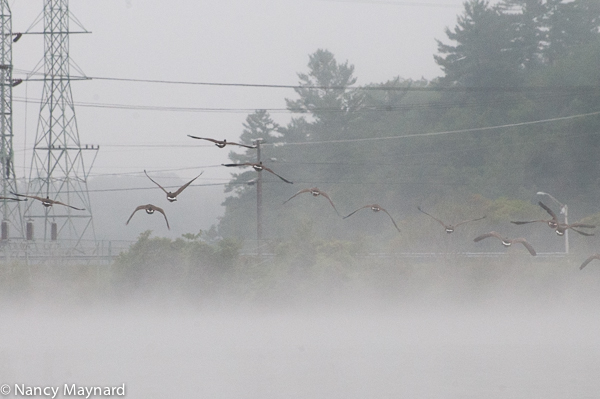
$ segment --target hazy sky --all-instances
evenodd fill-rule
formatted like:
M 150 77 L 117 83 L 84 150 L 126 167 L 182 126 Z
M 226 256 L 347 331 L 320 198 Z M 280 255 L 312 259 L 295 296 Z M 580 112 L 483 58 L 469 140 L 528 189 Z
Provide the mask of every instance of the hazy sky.
M 69 4 L 71 12 L 91 34 L 72 35 L 70 40 L 71 58 L 88 77 L 96 77 L 183 81 L 293 85 L 298 83 L 297 72 L 307 72 L 308 55 L 320 48 L 333 52 L 339 62 L 348 61 L 355 66 L 359 84 L 382 82 L 395 77 L 429 79 L 442 74 L 432 58 L 436 48 L 435 38 L 444 39 L 445 26 L 454 26 L 457 14 L 462 12 L 461 0 L 413 1 L 348 1 L 302 0 L 205 1 L 177 0 L 166 3 L 153 0 L 112 0 L 94 1 L 72 0 Z M 136 106 L 239 109 L 237 112 L 186 112 L 163 110 L 140 110 L 76 106 L 76 112 L 81 142 L 102 146 L 91 174 L 133 172 L 215 165 L 225 161 L 228 151 L 202 147 L 186 134 L 235 139 L 242 133 L 242 124 L 250 110 L 262 108 L 285 108 L 284 98 L 295 98 L 295 93 L 288 89 L 220 88 L 202 86 L 120 82 L 95 79 L 71 83 L 75 103 L 85 103 Z M 33 81 L 15 88 L 14 122 L 17 175 L 28 176 L 29 161 L 22 156 L 29 155 L 36 132 L 42 83 Z M 22 71 L 31 71 L 43 58 L 43 38 L 40 34 L 23 37 L 12 49 L 16 77 L 24 77 Z M 14 32 L 27 30 L 43 10 L 43 0 L 14 1 L 11 5 Z M 204 173 L 203 180 L 229 176 L 230 170 Z M 282 123 L 288 122 L 291 114 L 273 112 L 273 116 Z M 194 177 L 196 170 L 177 172 L 184 179 Z M 30 31 L 40 31 L 43 26 L 40 22 Z M 22 101 L 26 97 L 31 103 L 26 110 Z M 71 31 L 80 29 L 71 21 Z
M 441 71 L 432 59 L 437 49 L 435 39 L 446 39 L 444 28 L 454 26 L 463 9 L 462 0 L 400 1 L 271 0 L 235 1 L 229 0 L 207 1 L 108 0 L 96 1 L 73 0 L 69 2 L 70 12 L 91 34 L 70 35 L 70 57 L 86 76 L 97 79 L 72 82 L 72 89 L 81 143 L 101 145 L 91 173 L 89 189 L 93 189 L 93 178 L 101 175 L 169 171 L 185 182 L 205 170 L 196 183 L 217 186 L 190 188 L 206 195 L 219 196 L 214 205 L 218 207 L 223 197 L 223 184 L 229 180 L 232 170 L 220 166 L 227 158 L 229 149 L 220 150 L 213 146 L 188 138 L 188 134 L 236 140 L 242 132 L 244 119 L 256 109 L 266 108 L 281 125 L 293 116 L 285 111 L 285 98 L 296 98 L 294 90 L 130 82 L 99 79 L 108 78 L 202 82 L 298 85 L 297 72 L 307 72 L 308 56 L 320 48 L 331 51 L 338 61 L 353 64 L 359 85 L 383 82 L 396 77 L 418 79 L 440 77 Z M 28 178 L 33 144 L 37 129 L 42 82 L 31 80 L 15 88 L 13 114 L 16 176 Z M 14 78 L 23 78 L 32 70 L 43 72 L 43 35 L 25 36 L 13 46 Z M 43 21 L 31 26 L 43 13 L 43 0 L 12 0 L 13 32 L 41 32 Z M 71 32 L 81 30 L 77 24 L 70 21 Z M 176 111 L 172 107 L 197 109 L 193 111 Z M 78 75 L 77 69 L 71 67 L 71 75 Z M 209 109 L 226 109 L 218 112 Z

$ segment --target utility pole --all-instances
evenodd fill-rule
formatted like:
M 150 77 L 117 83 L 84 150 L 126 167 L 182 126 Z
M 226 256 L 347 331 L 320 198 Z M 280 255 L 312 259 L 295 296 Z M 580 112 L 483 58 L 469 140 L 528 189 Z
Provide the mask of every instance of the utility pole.
M 19 201 L 10 201 L 5 198 L 12 197 L 11 192 L 18 192 L 14 167 L 13 136 L 12 109 L 12 87 L 21 82 L 12 80 L 12 48 L 13 40 L 11 12 L 7 0 L 0 0 L 0 27 L 1 31 L 0 60 L 0 178 L 2 182 L 0 196 L 6 199 L 0 200 L 0 206 L 2 217 L 0 239 L 4 241 L 10 239 L 11 229 L 15 230 L 13 237 L 23 238 L 23 225 L 20 205 Z
M 95 236 L 87 180 L 89 171 L 84 164 L 84 152 L 93 151 L 97 156 L 98 146 L 90 145 L 82 146 L 80 142 L 71 89 L 71 80 L 88 79 L 84 77 L 71 77 L 70 73 L 71 61 L 69 55 L 69 35 L 73 33 L 88 33 L 74 18 L 73 20 L 83 31 L 75 32 L 69 30 L 70 13 L 67 0 L 44 0 L 43 20 L 44 52 L 44 82 L 38 124 L 31 165 L 28 194 L 59 201 L 85 210 L 81 211 L 62 206 L 43 207 L 38 201 L 28 201 L 24 214 L 25 218 L 42 223 L 44 240 L 70 240 L 69 248 L 74 249 L 78 247 L 82 239 L 92 239 L 95 243 Z
M 257 253 L 258 257 L 262 257 L 262 241 L 263 237 L 262 224 L 262 175 L 259 171 L 256 184 L 257 186 Z M 257 152 L 257 163 L 261 163 L 261 143 L 263 140 L 262 138 L 258 138 L 255 143 Z
M 568 207 L 565 203 L 561 208 L 561 213 L 565 214 L 564 215 L 565 224 L 569 225 L 568 224 Z M 568 254 L 570 249 L 569 246 L 569 238 L 568 233 L 569 235 L 569 230 L 568 228 L 565 232 L 565 253 Z

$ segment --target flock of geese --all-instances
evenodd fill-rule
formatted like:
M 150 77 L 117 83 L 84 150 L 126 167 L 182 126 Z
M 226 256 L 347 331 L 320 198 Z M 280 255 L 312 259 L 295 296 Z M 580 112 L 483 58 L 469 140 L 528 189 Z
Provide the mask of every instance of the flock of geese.
M 595 225 L 580 223 L 565 224 L 559 221 L 557 215 L 547 206 L 540 201 L 538 205 L 548 213 L 551 218 L 522 221 L 510 221 L 516 225 L 523 225 L 533 223 L 545 223 L 559 236 L 563 236 L 569 228 L 581 235 L 588 236 L 595 235 L 580 229 L 595 229 Z M 385 212 L 399 233 L 400 229 L 389 212 L 378 204 L 371 204 L 362 206 L 345 216 L 341 215 L 329 195 L 315 187 L 300 190 L 284 202 L 283 204 L 304 193 L 309 193 L 314 197 L 322 196 L 327 199 L 337 215 L 345 219 L 350 217 L 363 209 L 370 209 L 374 212 Z M 522 244 L 532 256 L 536 255 L 535 248 L 524 238 L 511 238 L 505 237 L 494 231 L 476 236 L 473 241 L 478 242 L 491 237 L 498 239 L 504 247 L 509 247 L 515 244 Z M 16 197 L 0 197 L 0 199 L 19 201 L 25 201 L 30 198 L 41 202 L 44 207 L 48 208 L 54 205 L 59 205 L 82 211 L 86 209 L 75 207 L 62 202 L 37 196 L 20 194 L 11 192 Z M 267 171 L 288 184 L 293 184 L 293 182 L 281 176 L 262 164 L 262 162 L 254 163 L 247 162 L 236 164 L 221 164 L 226 167 L 251 167 L 257 172 Z M 148 175 L 145 169 L 144 172 L 147 177 L 165 193 L 169 202 L 175 202 L 181 193 L 200 176 L 203 172 L 186 183 L 173 192 L 167 190 Z M 487 216 L 461 221 L 453 224 L 448 224 L 423 210 L 418 205 L 417 210 L 430 217 L 442 225 L 446 233 L 453 233 L 458 226 L 483 219 Z M 162 214 L 170 231 L 170 226 L 165 211 L 161 208 L 152 204 L 138 205 L 125 223 L 127 226 L 137 211 L 143 210 L 150 215 L 158 212 Z M 205 140 L 213 143 L 219 148 L 225 148 L 228 144 L 252 149 L 257 147 L 228 141 L 189 135 L 192 139 Z M 587 258 L 580 266 L 580 270 L 584 268 L 595 259 L 600 260 L 600 253 L 595 253 Z
M 583 231 L 580 229 L 593 229 L 597 227 L 591 224 L 577 223 L 568 224 L 559 222 L 557 215 L 546 205 L 539 201 L 538 205 L 550 215 L 552 219 L 542 219 L 523 221 L 510 221 L 516 225 L 522 225 L 539 222 L 547 224 L 559 236 L 564 236 L 565 232 L 570 229 L 584 236 L 593 236 L 593 233 Z M 522 244 L 532 256 L 536 256 L 536 252 L 532 245 L 523 237 L 515 238 L 505 237 L 495 231 L 491 231 L 480 235 L 474 238 L 473 242 L 478 242 L 487 238 L 493 237 L 501 241 L 501 244 L 506 247 L 510 247 L 514 244 Z M 448 225 L 439 219 L 429 214 L 418 207 L 418 210 L 439 222 L 444 228 L 447 233 L 452 233 L 455 229 L 459 225 L 480 220 L 485 218 L 485 216 L 460 222 L 453 225 Z M 600 260 L 600 253 L 595 253 L 587 258 L 580 266 L 580 270 L 587 266 L 592 260 L 596 259 Z

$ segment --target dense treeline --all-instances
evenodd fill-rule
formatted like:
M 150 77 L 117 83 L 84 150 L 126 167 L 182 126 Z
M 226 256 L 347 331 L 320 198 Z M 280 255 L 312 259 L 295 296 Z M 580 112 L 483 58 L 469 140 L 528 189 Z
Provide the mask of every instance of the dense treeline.
M 271 257 L 256 258 L 240 252 L 240 243 L 230 239 L 214 240 L 204 233 L 190 234 L 175 240 L 151 236 L 150 230 L 142 233 L 136 243 L 117 257 L 110 267 L 95 265 L 66 265 L 61 262 L 27 265 L 16 262 L 0 263 L 0 297 L 5 305 L 14 308 L 42 305 L 51 306 L 74 305 L 87 307 L 96 305 L 103 307 L 108 304 L 139 303 L 159 309 L 173 305 L 187 305 L 213 309 L 223 306 L 274 306 L 323 305 L 367 306 L 366 300 L 396 305 L 400 301 L 465 301 L 476 303 L 501 297 L 529 295 L 549 301 L 567 295 L 593 296 L 596 292 L 600 270 L 595 263 L 580 273 L 578 267 L 585 257 L 578 256 L 550 258 L 534 257 L 517 247 L 504 256 L 481 259 L 448 254 L 443 260 L 439 258 L 366 255 L 362 242 L 316 238 L 308 222 L 300 226 L 285 240 L 277 244 Z M 515 207 L 514 202 L 495 203 L 499 215 Z
M 396 247 L 413 245 L 424 222 L 416 205 L 456 220 L 488 211 L 489 203 L 517 199 L 522 205 L 514 211 L 528 217 L 544 216 L 536 206 L 538 191 L 549 192 L 569 205 L 571 221 L 598 213 L 600 164 L 597 155 L 600 144 L 600 115 L 555 119 L 600 111 L 600 3 L 593 0 L 505 0 L 494 6 L 483 0 L 468 0 L 454 28 L 446 31 L 447 39 L 438 41 L 438 54 L 433 56 L 445 75 L 432 81 L 396 78 L 355 88 L 354 68 L 348 61 L 340 64 L 329 50 L 318 50 L 309 56 L 308 71 L 298 74 L 300 88 L 296 89 L 296 98 L 286 99 L 288 109 L 299 114 L 282 127 L 263 109 L 248 116 L 240 140 L 248 145 L 262 137 L 262 160 L 266 165 L 295 184 L 288 185 L 269 173 L 263 173 L 264 238 L 271 240 L 289 238 L 302 223 L 311 222 L 313 233 L 320 237 L 357 240 L 372 236 L 372 241 L 391 240 Z M 256 238 L 256 172 L 249 170 L 235 175 L 227 189 L 231 194 L 224 203 L 226 211 L 218 227 L 221 237 Z M 307 193 L 281 205 L 298 190 L 315 186 L 328 193 L 344 216 L 365 204 L 377 203 L 390 211 L 405 233 L 400 236 L 382 215 L 361 214 L 342 221 L 322 197 L 312 198 Z M 229 155 L 234 162 L 256 162 L 254 149 Z
M 206 234 L 188 234 L 176 240 L 151 236 L 149 231 L 142 233 L 136 243 L 118 257 L 111 266 L 50 264 L 27 265 L 16 262 L 0 262 L 0 297 L 4 306 L 16 309 L 42 305 L 70 311 L 73 307 L 67 305 L 108 309 L 106 305 L 140 304 L 158 309 L 172 309 L 186 305 L 211 309 L 228 306 L 292 307 L 308 305 L 327 306 L 336 304 L 361 308 L 376 303 L 387 305 L 418 301 L 424 305 L 437 301 L 445 304 L 455 301 L 473 304 L 512 297 L 522 299 L 530 297 L 547 304 L 554 300 L 569 297 L 596 298 L 600 270 L 596 262 L 581 272 L 577 269 L 585 256 L 547 258 L 530 256 L 523 248 L 513 248 L 504 256 L 481 259 L 449 254 L 443 258 L 365 255 L 363 243 L 319 238 L 312 234 L 310 224 L 303 224 L 292 233 L 289 239 L 276 244 L 272 258 L 258 258 L 242 254 L 239 243 L 229 239 L 212 241 Z M 499 212 L 509 212 L 515 203 L 496 203 Z

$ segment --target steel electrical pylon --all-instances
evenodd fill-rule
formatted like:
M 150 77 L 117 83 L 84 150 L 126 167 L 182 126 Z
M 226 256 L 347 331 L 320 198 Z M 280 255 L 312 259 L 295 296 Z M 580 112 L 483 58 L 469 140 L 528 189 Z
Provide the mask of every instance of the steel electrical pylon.
M 83 240 L 95 240 L 95 235 L 87 181 L 89 170 L 86 171 L 83 154 L 85 150 L 97 151 L 98 147 L 91 146 L 81 147 L 71 89 L 71 80 L 79 79 L 70 76 L 71 61 L 69 55 L 69 25 L 71 17 L 68 7 L 68 0 L 44 0 L 43 18 L 44 22 L 44 82 L 38 123 L 31 165 L 28 194 L 59 201 L 85 210 L 81 211 L 59 205 L 44 207 L 39 201 L 29 200 L 25 209 L 24 216 L 28 223 L 34 223 L 37 237 L 47 240 L 59 240 L 68 244 L 72 248 L 77 249 Z
M 2 215 L 2 225 L 0 239 L 23 238 L 23 225 L 20 205 L 18 201 L 12 201 L 6 198 L 13 197 L 10 192 L 17 192 L 17 183 L 14 168 L 13 135 L 12 110 L 12 88 L 16 83 L 12 78 L 12 47 L 13 41 L 11 12 L 7 0 L 0 0 L 0 16 L 1 42 L 0 49 L 0 178 L 2 182 L 0 197 L 0 207 Z

